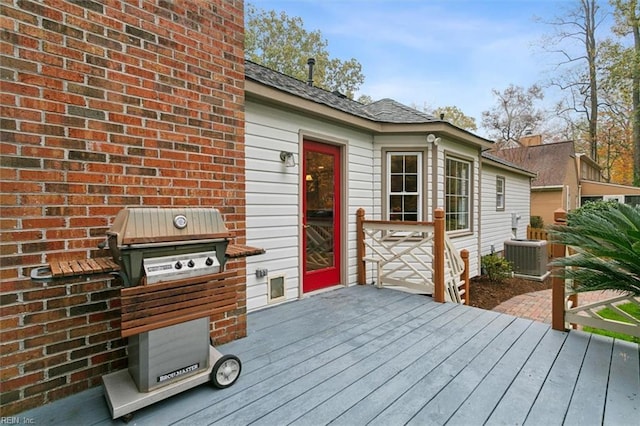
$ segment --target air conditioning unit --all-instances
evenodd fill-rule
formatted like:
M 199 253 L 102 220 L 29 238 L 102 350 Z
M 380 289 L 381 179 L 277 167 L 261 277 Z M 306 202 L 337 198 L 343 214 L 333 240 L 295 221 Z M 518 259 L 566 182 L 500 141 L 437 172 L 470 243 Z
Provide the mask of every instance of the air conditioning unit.
M 547 267 L 548 262 L 547 251 L 547 241 L 541 240 L 535 240 L 513 239 L 504 242 L 504 258 L 511 263 L 515 275 L 524 278 L 542 281 L 550 274 Z

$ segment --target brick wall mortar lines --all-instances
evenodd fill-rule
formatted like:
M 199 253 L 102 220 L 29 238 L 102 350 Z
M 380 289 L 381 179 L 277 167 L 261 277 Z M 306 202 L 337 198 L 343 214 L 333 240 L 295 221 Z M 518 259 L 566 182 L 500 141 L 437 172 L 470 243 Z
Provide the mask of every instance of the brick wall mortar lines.
M 47 285 L 29 280 L 30 269 L 55 260 L 105 257 L 110 254 L 98 248 L 116 213 L 125 206 L 220 206 L 228 228 L 236 233 L 235 243 L 245 244 L 244 193 L 244 138 L 243 1 L 235 0 L 168 2 L 116 0 L 108 3 L 64 1 L 48 4 L 33 2 L 4 3 L 3 42 L 13 45 L 0 64 L 3 98 L 0 205 L 2 236 L 0 240 L 0 301 L 2 305 L 0 352 L 1 405 L 4 416 L 98 385 L 102 374 L 126 367 L 125 342 L 119 338 L 119 311 L 118 282 L 110 279 L 65 280 Z M 246 334 L 244 277 L 238 282 L 240 298 L 231 319 L 225 319 L 218 330 L 212 322 L 212 335 L 218 344 Z M 240 278 L 244 276 L 244 261 L 230 263 Z

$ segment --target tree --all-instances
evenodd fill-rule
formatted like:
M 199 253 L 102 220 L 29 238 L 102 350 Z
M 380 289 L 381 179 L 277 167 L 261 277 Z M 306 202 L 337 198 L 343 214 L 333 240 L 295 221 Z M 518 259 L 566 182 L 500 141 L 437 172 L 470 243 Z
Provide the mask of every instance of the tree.
M 602 71 L 599 85 L 600 93 L 600 108 L 598 128 L 598 162 L 602 168 L 605 181 L 621 184 L 631 184 L 633 180 L 633 163 L 632 108 L 632 81 L 629 68 L 631 50 L 614 40 L 606 40 L 600 44 L 600 67 Z
M 555 260 L 552 265 L 557 266 L 572 267 L 565 270 L 565 277 L 575 279 L 576 291 L 615 290 L 640 297 L 640 207 L 633 207 L 625 204 L 601 202 L 597 203 L 589 203 L 569 214 L 566 226 L 556 225 L 549 227 L 552 240 L 571 247 L 577 254 Z
M 438 107 L 430 113 L 436 117 L 440 117 L 456 126 L 466 130 L 474 132 L 477 131 L 477 127 L 476 123 L 475 118 L 465 115 L 458 107 L 454 106 L 446 106 L 442 107 Z
M 330 91 L 337 91 L 352 99 L 359 87 L 364 81 L 361 66 L 357 60 L 353 59 L 346 61 L 330 57 L 328 50 L 328 42 L 323 37 L 320 31 L 307 31 L 301 18 L 297 17 L 289 17 L 285 12 L 265 11 L 248 4 L 246 10 L 245 23 L 245 57 L 250 60 L 282 73 L 304 81 L 308 81 L 309 69 L 307 62 L 310 57 L 315 59 L 313 78 L 314 85 Z
M 370 104 L 374 102 L 370 95 L 363 94 L 358 97 L 357 102 L 361 103 L 362 104 Z
M 628 185 L 632 183 L 633 179 L 633 161 L 632 148 L 630 142 L 630 127 L 619 124 L 621 115 L 609 115 L 612 113 L 607 111 L 600 114 L 602 119 L 599 125 L 599 165 L 601 166 L 603 177 L 606 182 Z
M 614 32 L 620 36 L 624 37 L 631 34 L 633 38 L 633 44 L 628 57 L 627 64 L 630 71 L 632 104 L 632 125 L 633 129 L 632 133 L 633 147 L 633 184 L 640 187 L 640 12 L 638 8 L 638 0 L 611 0 L 611 3 L 614 7 L 614 15 L 616 22 Z
M 547 23 L 555 27 L 556 33 L 543 42 L 545 46 L 554 46 L 553 52 L 559 54 L 563 59 L 556 66 L 566 69 L 564 73 L 552 79 L 551 84 L 556 86 L 567 92 L 566 101 L 561 110 L 576 112 L 585 116 L 588 127 L 586 133 L 590 149 L 589 156 L 597 162 L 598 156 L 598 83 L 598 47 L 596 41 L 596 31 L 602 21 L 603 17 L 596 0 L 578 0 L 578 5 L 564 16 Z M 575 46 L 580 46 L 579 52 L 574 50 Z
M 482 112 L 482 127 L 488 130 L 490 137 L 495 138 L 499 146 L 505 146 L 517 141 L 527 133 L 535 131 L 543 120 L 545 115 L 543 110 L 535 107 L 535 102 L 544 98 L 544 94 L 539 86 L 534 84 L 526 90 L 522 87 L 512 84 L 502 92 L 493 88 L 492 92 L 497 99 L 497 103 L 491 110 Z

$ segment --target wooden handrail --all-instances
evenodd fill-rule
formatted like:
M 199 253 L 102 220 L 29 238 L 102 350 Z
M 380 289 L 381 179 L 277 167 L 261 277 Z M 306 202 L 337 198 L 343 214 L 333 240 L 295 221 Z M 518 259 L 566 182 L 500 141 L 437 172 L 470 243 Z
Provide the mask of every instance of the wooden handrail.
M 566 331 L 565 320 L 565 282 L 561 272 L 562 267 L 554 267 L 552 271 L 552 328 L 555 330 Z M 554 259 L 557 258 L 564 257 L 566 248 L 565 245 L 557 243 L 552 238 L 552 255 Z M 555 225 L 566 225 L 566 211 L 559 209 L 554 212 L 554 221 Z
M 437 208 L 434 212 L 435 223 L 434 228 L 434 291 L 433 298 L 435 302 L 445 303 L 445 279 L 444 275 L 445 259 L 445 214 L 443 209 Z
M 464 270 L 461 274 L 461 280 L 464 281 L 464 285 L 465 305 L 470 305 L 470 299 L 469 266 L 469 251 L 466 249 L 461 249 L 460 255 L 463 261 L 464 265 Z
M 357 282 L 361 285 L 366 285 L 365 259 L 365 249 L 364 236 L 363 223 L 365 219 L 365 211 L 362 207 L 357 210 L 356 223 L 356 237 L 357 259 Z

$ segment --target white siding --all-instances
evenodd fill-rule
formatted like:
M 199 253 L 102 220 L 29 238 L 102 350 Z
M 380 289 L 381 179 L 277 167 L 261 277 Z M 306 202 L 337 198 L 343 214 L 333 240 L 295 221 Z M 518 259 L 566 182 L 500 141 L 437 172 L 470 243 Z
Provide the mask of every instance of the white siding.
M 267 289 L 267 277 L 285 274 L 286 301 L 300 297 L 301 286 L 300 207 L 300 176 L 301 134 L 314 134 L 314 140 L 343 143 L 345 155 L 343 181 L 343 205 L 346 216 L 343 221 L 343 241 L 347 241 L 343 265 L 347 265 L 345 284 L 356 284 L 355 217 L 357 209 L 361 207 L 370 212 L 374 210 L 374 197 L 372 139 L 371 135 L 310 118 L 306 116 L 264 105 L 248 100 L 246 104 L 246 198 L 247 244 L 266 249 L 266 254 L 247 258 L 247 310 L 251 311 L 268 306 Z M 285 167 L 279 157 L 280 151 L 294 152 L 296 167 Z M 254 272 L 260 268 L 268 269 L 269 276 L 258 278 Z
M 343 284 L 352 285 L 356 283 L 355 215 L 358 208 L 364 208 L 367 219 L 382 219 L 383 175 L 382 150 L 405 149 L 424 149 L 425 195 L 425 220 L 433 221 L 433 209 L 444 208 L 444 172 L 446 155 L 453 155 L 471 161 L 472 171 L 471 232 L 461 233 L 451 232 L 449 236 L 458 250 L 467 249 L 470 254 L 470 276 L 480 274 L 480 255 L 490 252 L 492 243 L 496 251 L 502 250 L 504 240 L 511 237 L 511 212 L 519 213 L 518 237 L 526 237 L 526 226 L 529 222 L 529 178 L 486 165 L 482 169 L 478 148 L 443 138 L 435 148 L 436 153 L 434 162 L 434 147 L 426 142 L 426 135 L 373 135 L 293 112 L 247 99 L 246 108 L 246 197 L 247 245 L 265 248 L 266 254 L 247 258 L 247 309 L 251 311 L 268 306 L 267 281 L 268 276 L 285 275 L 285 301 L 301 297 L 300 198 L 302 135 L 312 135 L 311 139 L 322 142 L 335 143 L 343 147 L 343 243 Z M 495 212 L 495 178 L 498 173 L 506 178 L 505 211 Z M 287 168 L 279 158 L 280 151 L 294 152 L 296 166 Z M 267 269 L 269 273 L 267 277 L 258 278 L 254 272 L 258 269 Z
M 511 172 L 491 165 L 484 164 L 482 171 L 482 190 L 481 194 L 483 215 L 481 233 L 481 255 L 491 254 L 492 248 L 496 252 L 503 251 L 504 241 L 512 238 L 512 213 L 521 217 L 517 222 L 516 237 L 520 239 L 526 239 L 527 226 L 530 221 L 530 181 L 529 177 Z M 505 178 L 505 207 L 502 211 L 496 209 L 496 176 L 501 176 Z

